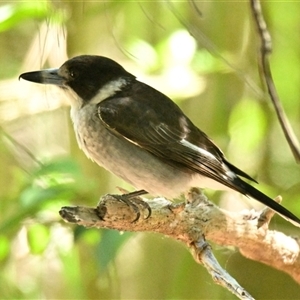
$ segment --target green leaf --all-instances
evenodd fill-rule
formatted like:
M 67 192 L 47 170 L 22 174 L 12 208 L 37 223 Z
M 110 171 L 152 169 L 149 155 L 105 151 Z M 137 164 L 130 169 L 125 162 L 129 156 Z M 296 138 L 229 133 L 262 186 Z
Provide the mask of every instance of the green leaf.
M 0 7 L 0 32 L 8 30 L 16 26 L 22 21 L 26 19 L 35 18 L 41 19 L 46 17 L 49 9 L 49 5 L 47 1 L 28 1 L 20 3 L 8 4 Z
M 8 238 L 6 236 L 0 235 L 0 261 L 6 258 L 8 255 L 10 251 L 10 244 Z
M 98 261 L 100 265 L 101 271 L 105 271 L 110 262 L 114 260 L 119 250 L 123 245 L 132 235 L 133 234 L 129 232 L 125 232 L 121 233 L 117 231 L 109 230 L 103 230 L 102 233 L 101 241 L 96 249 L 97 253 Z
M 49 244 L 50 236 L 50 232 L 48 227 L 44 225 L 40 224 L 34 224 L 29 226 L 27 234 L 28 243 L 31 253 L 36 254 L 42 254 L 48 245 Z

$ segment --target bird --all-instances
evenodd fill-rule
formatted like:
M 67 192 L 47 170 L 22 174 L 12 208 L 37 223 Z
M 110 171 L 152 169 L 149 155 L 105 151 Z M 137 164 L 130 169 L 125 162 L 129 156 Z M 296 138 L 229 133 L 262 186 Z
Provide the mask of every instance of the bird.
M 296 226 L 300 228 L 300 219 L 287 209 L 245 181 L 246 180 L 257 182 L 244 172 L 229 162 L 218 146 L 186 116 L 179 106 L 163 93 L 140 81 L 132 74 L 127 71 L 117 62 L 107 57 L 96 55 L 80 55 L 69 59 L 58 68 L 33 71 L 21 74 L 18 78 L 41 84 L 51 84 L 57 86 L 66 92 L 71 104 L 71 118 L 79 147 L 83 150 L 87 157 L 133 186 L 137 191 L 119 199 L 132 207 L 138 212 L 137 208 L 130 200 L 131 196 L 140 195 L 148 193 L 154 196 L 160 196 L 170 199 L 177 197 L 192 187 L 210 188 L 218 190 L 234 190 L 244 195 L 255 199 L 268 207 Z

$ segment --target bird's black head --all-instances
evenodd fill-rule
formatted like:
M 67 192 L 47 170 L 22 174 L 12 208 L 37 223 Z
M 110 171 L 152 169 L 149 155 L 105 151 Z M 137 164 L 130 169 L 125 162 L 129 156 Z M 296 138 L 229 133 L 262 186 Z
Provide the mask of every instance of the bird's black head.
M 50 69 L 25 73 L 21 74 L 20 78 L 38 83 L 47 84 L 52 84 L 71 89 L 85 102 L 87 102 L 97 95 L 100 89 L 104 87 L 107 84 L 121 79 L 130 80 L 135 78 L 132 74 L 128 73 L 121 65 L 110 59 L 102 56 L 90 55 L 81 55 L 73 58 L 67 61 L 58 69 Z

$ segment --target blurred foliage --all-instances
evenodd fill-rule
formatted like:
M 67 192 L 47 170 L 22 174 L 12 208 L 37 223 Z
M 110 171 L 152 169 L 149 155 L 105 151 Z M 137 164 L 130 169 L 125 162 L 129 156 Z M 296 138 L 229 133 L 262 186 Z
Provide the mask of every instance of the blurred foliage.
M 285 206 L 299 215 L 300 173 L 284 138 L 260 80 L 260 69 L 257 58 L 259 46 L 247 2 L 205 1 L 201 2 L 119 1 L 38 1 L 2 1 L 0 5 L 0 52 L 1 56 L 0 95 L 0 158 L 1 162 L 0 181 L 0 299 L 235 299 L 227 291 L 215 285 L 205 270 L 195 263 L 186 248 L 175 241 L 153 234 L 122 233 L 106 230 L 86 229 L 62 223 L 58 213 L 61 206 L 78 204 L 95 205 L 100 194 L 116 192 L 116 186 L 132 188 L 89 161 L 77 147 L 63 96 L 50 87 L 33 85 L 16 80 L 21 72 L 47 67 L 57 67 L 69 57 L 83 53 L 105 55 L 118 61 L 139 78 L 172 97 L 183 109 L 191 119 L 220 145 L 229 160 L 262 182 L 260 189 L 273 196 L 282 194 Z M 298 35 L 300 2 L 264 2 L 262 7 L 273 38 L 274 50 L 271 59 L 275 82 L 293 127 L 300 137 L 299 67 L 300 47 Z M 236 250 L 214 247 L 219 262 L 252 294 L 259 299 L 299 299 L 299 286 L 288 276 L 256 262 L 246 260 Z M 235 196 L 207 191 L 209 195 L 227 209 L 236 210 L 253 206 L 261 208 L 257 202 Z M 276 216 L 273 226 L 290 234 L 297 230 Z

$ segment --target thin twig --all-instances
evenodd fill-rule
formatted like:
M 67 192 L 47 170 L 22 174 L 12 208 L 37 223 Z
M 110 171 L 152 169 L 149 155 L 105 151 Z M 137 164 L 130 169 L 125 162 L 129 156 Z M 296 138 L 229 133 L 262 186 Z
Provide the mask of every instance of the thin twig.
M 216 283 L 227 289 L 232 293 L 238 298 L 244 300 L 255 300 L 245 289 L 240 286 L 238 282 L 225 271 L 220 265 L 214 255 L 212 251 L 211 247 L 206 241 L 204 237 L 201 237 L 198 241 L 192 244 L 191 246 L 195 260 L 200 263 L 205 267 Z
M 269 56 L 272 50 L 272 44 L 271 37 L 268 31 L 266 23 L 263 16 L 261 6 L 259 0 L 250 0 L 251 8 L 261 42 L 261 60 L 263 75 L 268 91 L 270 97 L 276 112 L 276 114 L 287 141 L 290 147 L 295 159 L 297 163 L 300 163 L 300 148 L 299 143 L 295 134 L 287 118 L 277 92 L 272 76 L 269 59 Z
M 0 128 L 0 133 L 8 139 L 15 147 L 19 149 L 25 153 L 37 164 L 41 167 L 43 166 L 43 163 L 38 159 L 36 157 L 29 149 L 14 138 L 9 134 L 1 127 Z
M 258 228 L 262 227 L 263 226 L 268 226 L 272 218 L 275 214 L 275 211 L 274 211 L 268 207 L 265 207 L 261 213 L 258 219 Z M 278 203 L 281 203 L 282 199 L 282 197 L 281 196 L 277 196 L 274 200 L 275 201 Z

